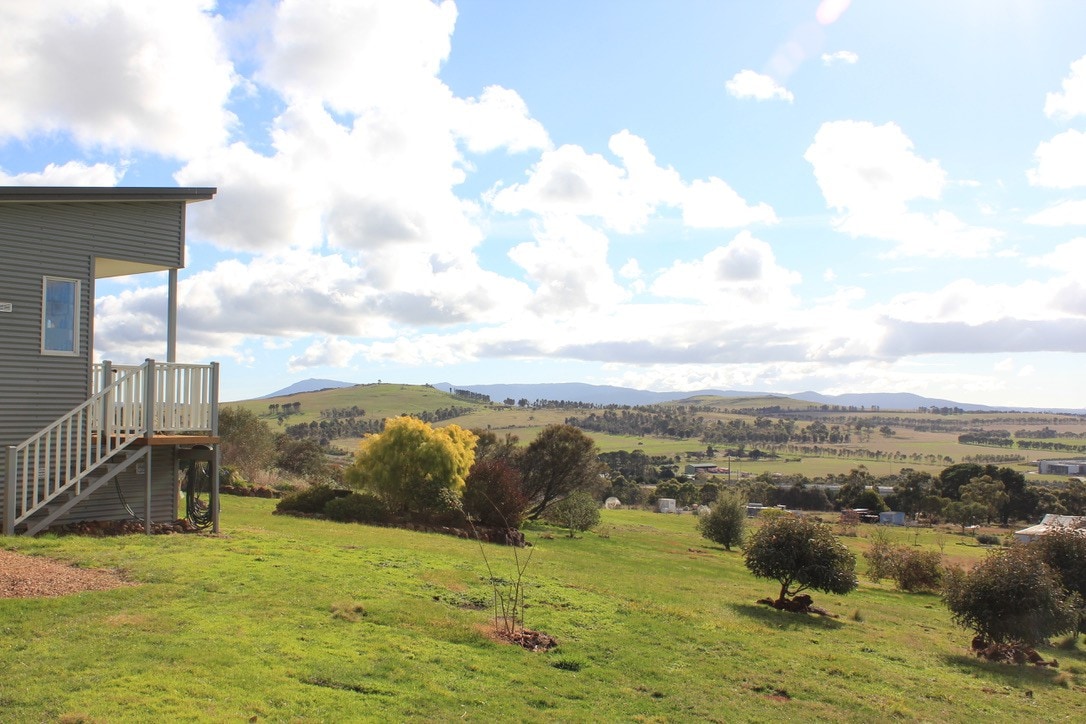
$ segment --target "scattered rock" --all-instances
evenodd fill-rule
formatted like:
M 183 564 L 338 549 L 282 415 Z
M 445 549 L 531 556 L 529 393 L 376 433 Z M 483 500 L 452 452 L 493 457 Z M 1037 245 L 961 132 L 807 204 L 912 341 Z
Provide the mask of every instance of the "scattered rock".
M 761 599 L 756 602 L 760 604 L 768 605 L 779 610 L 783 610 L 795 613 L 814 613 L 820 615 L 834 618 L 838 618 L 839 616 L 822 608 L 813 605 L 813 599 L 807 594 L 796 595 L 793 599 L 784 598 L 777 600 L 767 598 Z

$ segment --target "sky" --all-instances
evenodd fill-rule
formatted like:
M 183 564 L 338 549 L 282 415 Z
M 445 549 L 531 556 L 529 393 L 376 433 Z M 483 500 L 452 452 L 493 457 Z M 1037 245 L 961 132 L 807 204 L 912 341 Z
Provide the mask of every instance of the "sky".
M 716 389 L 790 393 L 903 392 L 997 406 L 1086 407 L 1086 5 L 1076 0 L 808 0 L 597 0 L 251 0 L 41 0 L 0 5 L 0 185 L 215 186 L 215 198 L 188 207 L 187 265 L 180 275 L 179 362 L 221 362 L 223 400 L 256 397 L 309 377 L 361 382 L 472 384 L 582 382 L 662 391 Z M 146 274 L 98 282 L 94 357 L 123 363 L 166 356 L 166 275 Z

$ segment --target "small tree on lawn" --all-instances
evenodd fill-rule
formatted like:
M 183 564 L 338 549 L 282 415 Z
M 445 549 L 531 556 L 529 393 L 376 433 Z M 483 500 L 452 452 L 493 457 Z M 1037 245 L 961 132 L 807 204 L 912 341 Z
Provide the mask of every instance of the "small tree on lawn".
M 586 531 L 598 525 L 600 521 L 599 505 L 592 495 L 584 491 L 578 491 L 549 506 L 544 515 L 545 520 L 553 524 L 568 528 L 568 537 L 573 538 L 576 532 Z
M 730 493 L 720 496 L 711 508 L 709 513 L 698 516 L 698 528 L 703 537 L 724 546 L 726 551 L 730 551 L 733 545 L 741 545 L 745 531 L 746 519 L 746 500 L 734 493 Z
M 846 594 L 856 588 L 855 557 L 834 535 L 828 526 L 818 520 L 790 515 L 783 515 L 768 519 L 750 538 L 745 549 L 745 565 L 755 576 L 776 580 L 781 585 L 776 604 L 782 605 L 805 589 L 812 589 L 830 593 Z
M 1024 546 L 1018 546 L 992 555 L 968 572 L 950 576 L 947 582 L 944 599 L 956 623 L 963 627 L 972 629 L 984 643 L 1037 645 L 1052 636 L 1073 631 L 1078 626 L 1080 598 L 1065 591 L 1057 574 Z
M 1039 560 L 1049 566 L 1058 577 L 1065 591 L 1070 594 L 1077 594 L 1086 604 L 1086 534 L 1070 529 L 1057 529 L 1047 533 L 1028 545 L 1029 552 Z M 1086 633 L 1086 606 L 1080 612 L 1078 632 Z

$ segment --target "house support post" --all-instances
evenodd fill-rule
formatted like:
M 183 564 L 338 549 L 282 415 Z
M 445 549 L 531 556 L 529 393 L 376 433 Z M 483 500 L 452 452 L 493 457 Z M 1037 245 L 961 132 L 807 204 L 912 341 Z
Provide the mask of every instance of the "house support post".
M 219 517 L 220 507 L 219 493 L 220 477 L 220 454 L 221 444 L 217 441 L 213 446 L 213 454 L 210 471 L 211 481 L 210 503 L 212 514 L 212 531 L 217 534 L 220 530 L 220 521 Z M 217 438 L 219 434 L 218 426 L 219 422 L 219 366 L 218 362 L 211 362 L 210 396 L 210 434 Z
M 14 535 L 15 515 L 16 480 L 16 446 L 8 446 L 6 457 L 6 473 L 4 489 L 3 523 L 2 534 L 7 535 Z
M 212 460 L 210 466 L 211 485 L 210 502 L 212 514 L 212 532 L 217 534 L 220 530 L 220 506 L 219 483 L 220 457 L 220 447 L 215 443 Z
M 145 467 L 145 500 L 144 511 L 145 533 L 150 536 L 152 532 L 151 509 L 152 483 L 152 470 L 153 448 L 147 447 Z
M 168 305 L 167 328 L 167 363 L 176 363 L 177 321 L 178 270 L 175 267 L 168 270 Z

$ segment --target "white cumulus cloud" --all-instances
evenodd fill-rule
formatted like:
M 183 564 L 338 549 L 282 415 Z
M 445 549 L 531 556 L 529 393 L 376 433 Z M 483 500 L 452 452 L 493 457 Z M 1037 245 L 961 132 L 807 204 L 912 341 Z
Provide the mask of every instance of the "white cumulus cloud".
M 938 200 L 947 184 L 947 175 L 938 161 L 924 159 L 914 152 L 912 142 L 895 123 L 879 125 L 860 121 L 836 121 L 823 124 L 803 157 L 812 165 L 816 180 L 828 205 L 841 214 L 834 222 L 837 229 L 854 237 L 868 237 L 896 242 L 892 255 L 959 256 L 966 257 L 983 255 L 1003 235 L 997 230 L 972 226 L 945 210 L 926 213 L 911 210 L 911 203 L 920 200 Z
M 1032 224 L 1048 226 L 1086 225 L 1086 200 L 1070 200 L 1056 203 L 1052 206 L 1029 216 L 1026 221 Z
M 763 305 L 763 309 L 791 306 L 795 301 L 789 289 L 800 281 L 800 274 L 779 266 L 770 245 L 744 230 L 726 245 L 713 249 L 700 259 L 690 262 L 678 261 L 658 276 L 651 288 L 655 295 L 666 298 L 689 298 L 710 301 L 715 304 L 727 299 L 735 303 Z
M 831 53 L 823 53 L 821 57 L 824 64 L 828 66 L 839 63 L 843 63 L 851 65 L 858 63 L 859 57 L 855 52 L 844 50 Z
M 1039 186 L 1064 189 L 1086 185 L 1086 133 L 1072 129 L 1056 135 L 1051 140 L 1040 143 L 1035 153 L 1036 167 L 1026 173 L 1031 184 Z
M 143 150 L 181 159 L 225 142 L 237 119 L 226 107 L 238 79 L 219 37 L 214 0 L 174 0 L 162 3 L 134 3 L 117 0 L 86 0 L 76 3 L 59 0 L 41 0 L 26 3 L 8 2 L 0 6 L 0 140 L 60 132 L 69 135 L 84 147 Z
M 793 102 L 794 98 L 793 94 L 770 76 L 758 73 L 752 70 L 745 69 L 740 71 L 727 81 L 725 86 L 729 94 L 739 99 L 773 100 L 775 99 Z
M 48 164 L 41 172 L 27 172 L 15 174 L 7 174 L 0 168 L 0 185 L 23 186 L 115 186 L 123 176 L 123 171 L 110 164 L 104 163 L 86 164 L 75 160 L 62 164 Z
M 492 189 L 486 197 L 494 210 L 511 214 L 527 211 L 538 215 L 570 215 L 599 218 L 608 229 L 624 233 L 638 232 L 661 206 L 680 208 L 686 225 L 698 228 L 736 228 L 756 223 L 774 223 L 778 220 L 772 208 L 766 203 L 749 204 L 723 180 L 714 177 L 686 184 L 673 168 L 660 166 L 643 139 L 627 131 L 622 131 L 609 138 L 609 149 L 622 164 L 614 164 L 600 154 L 589 154 L 580 146 L 566 145 L 544 153 L 530 171 L 527 182 Z
M 1081 115 L 1086 115 L 1086 55 L 1071 63 L 1070 74 L 1062 82 L 1062 91 L 1046 93 L 1044 109 L 1045 115 L 1051 118 L 1066 119 Z
M 453 128 L 457 135 L 465 140 L 469 150 L 475 153 L 484 153 L 504 147 L 511 152 L 521 152 L 534 149 L 543 150 L 551 147 L 551 141 L 543 125 L 531 116 L 523 99 L 515 91 L 497 86 L 487 86 L 478 99 L 453 99 Z

